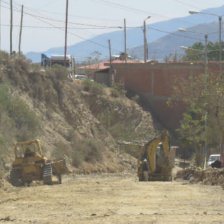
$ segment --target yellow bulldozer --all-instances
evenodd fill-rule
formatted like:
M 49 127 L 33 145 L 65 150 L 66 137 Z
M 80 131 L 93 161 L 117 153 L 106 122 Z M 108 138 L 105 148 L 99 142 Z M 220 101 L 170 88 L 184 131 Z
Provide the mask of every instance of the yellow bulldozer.
M 172 162 L 170 161 L 170 157 L 169 136 L 168 131 L 164 131 L 161 135 L 153 139 L 144 145 L 143 149 L 138 160 L 138 175 L 139 181 L 171 181 L 172 179 Z
M 67 173 L 68 169 L 67 168 L 64 160 L 50 160 L 45 157 L 42 152 L 40 145 L 39 140 L 30 140 L 32 141 L 20 142 L 16 143 L 14 147 L 15 159 L 12 165 L 12 169 L 10 173 L 9 179 L 12 185 L 17 186 L 30 185 L 31 182 L 37 180 L 49 185 L 54 183 L 52 178 L 54 174 L 58 179 L 57 183 L 61 184 L 62 180 L 61 175 Z

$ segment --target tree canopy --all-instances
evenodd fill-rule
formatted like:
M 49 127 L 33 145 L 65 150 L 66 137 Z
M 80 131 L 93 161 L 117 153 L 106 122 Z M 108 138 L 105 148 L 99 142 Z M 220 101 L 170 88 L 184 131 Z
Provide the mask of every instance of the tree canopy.
M 200 42 L 196 42 L 190 47 L 185 50 L 185 54 L 182 59 L 182 60 L 187 61 L 200 61 L 204 60 L 205 54 L 204 52 L 205 46 L 204 44 Z M 208 50 L 208 60 L 211 61 L 218 61 L 219 59 L 219 44 L 218 42 L 214 43 L 212 42 L 208 42 L 207 48 Z M 224 51 L 222 51 L 222 61 L 224 58 Z M 222 49 L 224 49 L 224 42 L 222 42 Z
M 180 127 L 177 129 L 177 133 L 179 134 L 181 142 L 185 145 L 190 146 L 196 151 L 202 152 L 202 149 L 213 148 L 219 149 L 222 147 L 224 140 L 224 85 L 223 81 L 221 77 L 213 74 L 201 74 L 197 75 L 189 76 L 189 79 L 185 80 L 176 87 L 172 98 L 173 102 L 180 99 L 186 104 L 187 108 L 180 123 Z

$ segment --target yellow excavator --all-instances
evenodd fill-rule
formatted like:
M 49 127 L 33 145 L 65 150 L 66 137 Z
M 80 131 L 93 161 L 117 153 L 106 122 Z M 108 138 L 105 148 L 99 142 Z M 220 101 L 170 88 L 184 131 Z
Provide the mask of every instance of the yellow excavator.
M 169 144 L 169 136 L 168 131 L 164 131 L 161 135 L 153 139 L 147 143 L 145 145 L 138 160 L 138 175 L 139 181 L 171 181 L 172 179 L 172 166 L 170 161 L 169 158 L 170 149 Z
M 32 141 L 20 142 L 16 143 L 14 147 L 15 160 L 12 165 L 12 169 L 10 173 L 9 181 L 10 181 L 12 185 L 17 186 L 30 185 L 31 182 L 35 180 L 41 180 L 45 184 L 49 184 L 47 185 L 53 184 L 53 178 L 52 180 L 53 175 L 57 176 L 58 181 L 59 185 L 62 182 L 61 175 L 67 173 L 68 171 L 64 160 L 50 160 L 45 157 L 44 156 L 40 147 L 39 140 L 30 140 Z

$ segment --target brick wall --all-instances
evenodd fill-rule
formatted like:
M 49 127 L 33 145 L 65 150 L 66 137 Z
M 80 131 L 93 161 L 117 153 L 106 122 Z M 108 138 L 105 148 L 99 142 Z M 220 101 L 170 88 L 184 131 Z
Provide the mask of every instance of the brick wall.
M 133 91 L 142 96 L 145 100 L 145 102 L 152 112 L 163 125 L 168 128 L 174 129 L 179 126 L 179 122 L 186 107 L 184 106 L 182 102 L 177 102 L 173 108 L 169 107 L 166 102 L 170 96 L 172 96 L 174 86 L 180 83 L 185 79 L 191 75 L 197 75 L 204 72 L 204 63 L 157 63 L 153 64 L 145 63 L 135 63 L 131 64 L 114 64 L 113 66 L 116 71 L 115 81 L 123 81 L 127 89 Z M 218 63 L 209 63 L 209 72 L 218 74 L 219 70 L 219 66 Z

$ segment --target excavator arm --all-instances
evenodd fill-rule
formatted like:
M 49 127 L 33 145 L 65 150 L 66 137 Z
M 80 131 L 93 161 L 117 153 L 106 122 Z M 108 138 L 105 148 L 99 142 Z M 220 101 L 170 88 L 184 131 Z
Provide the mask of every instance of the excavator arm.
M 143 176 L 142 172 L 142 167 L 141 167 L 143 163 L 142 161 L 146 158 L 149 164 L 149 168 L 148 173 L 149 173 L 149 177 L 152 176 L 158 175 L 159 176 L 169 176 L 171 172 L 171 169 L 169 163 L 169 138 L 168 131 L 163 131 L 163 133 L 159 136 L 155 138 L 150 141 L 145 145 L 144 150 L 138 162 L 139 167 L 138 168 L 138 177 Z M 160 147 L 158 149 L 158 145 L 161 143 Z

